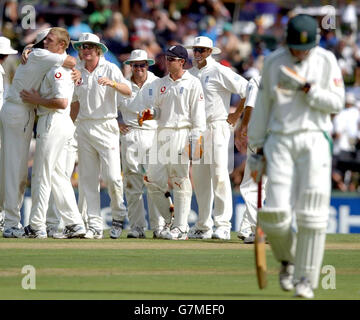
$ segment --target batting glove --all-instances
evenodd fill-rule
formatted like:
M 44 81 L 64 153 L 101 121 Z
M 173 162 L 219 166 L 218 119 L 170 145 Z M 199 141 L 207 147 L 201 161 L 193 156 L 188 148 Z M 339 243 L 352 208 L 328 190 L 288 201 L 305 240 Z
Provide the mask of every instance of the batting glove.
M 278 87 L 282 89 L 292 90 L 296 91 L 297 90 L 302 90 L 306 83 L 306 79 L 297 74 L 296 71 L 286 66 L 282 65 L 280 68 Z

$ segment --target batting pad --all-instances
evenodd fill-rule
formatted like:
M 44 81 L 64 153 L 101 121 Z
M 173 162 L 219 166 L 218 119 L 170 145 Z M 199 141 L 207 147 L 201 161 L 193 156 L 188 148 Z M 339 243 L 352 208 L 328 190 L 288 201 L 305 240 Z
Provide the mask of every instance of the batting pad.
M 179 228 L 183 232 L 188 232 L 188 216 L 190 212 L 191 208 L 192 186 L 189 178 L 180 178 L 174 177 L 176 178 L 172 178 L 173 185 L 174 205 L 174 219 L 173 226 Z
M 314 215 L 312 211 L 311 213 L 304 211 L 300 212 L 297 212 L 297 219 L 298 229 L 295 262 L 295 273 L 294 277 L 295 281 L 299 281 L 303 276 L 309 279 L 313 289 L 316 289 L 318 286 L 320 270 L 323 258 L 325 245 L 327 221 L 327 215 Z
M 265 233 L 271 245 L 272 250 L 276 259 L 281 262 L 282 261 L 287 261 L 292 263 L 294 261 L 295 245 L 296 241 L 295 236 L 291 228 L 291 211 L 278 208 L 264 208 L 258 211 L 258 218 L 260 225 Z

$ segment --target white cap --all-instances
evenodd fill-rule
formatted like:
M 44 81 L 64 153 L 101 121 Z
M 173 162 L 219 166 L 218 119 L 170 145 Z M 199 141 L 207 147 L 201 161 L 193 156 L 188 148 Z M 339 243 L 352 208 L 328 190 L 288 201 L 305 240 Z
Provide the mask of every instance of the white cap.
M 128 65 L 129 64 L 132 62 L 139 61 L 147 61 L 149 66 L 154 65 L 154 63 L 155 63 L 153 59 L 149 59 L 146 51 L 145 50 L 137 49 L 131 52 L 130 56 L 124 63 Z
M 81 44 L 86 43 L 92 43 L 97 45 L 101 48 L 103 53 L 105 53 L 109 50 L 108 49 L 104 44 L 100 42 L 100 38 L 96 35 L 91 33 L 82 33 L 80 36 L 78 41 L 71 41 L 72 45 L 73 45 L 74 49 L 78 51 L 80 48 Z
M 43 30 L 41 30 L 41 31 L 37 33 L 34 45 L 38 44 L 40 42 L 46 38 L 51 29 L 52 28 L 47 28 Z
M 210 38 L 203 36 L 197 36 L 199 37 L 195 37 L 193 45 L 186 46 L 184 47 L 188 49 L 192 49 L 195 47 L 203 47 L 212 49 L 212 54 L 219 54 L 221 53 L 221 49 L 213 46 L 213 42 Z
M 10 39 L 9 39 L 5 37 L 0 37 L 0 54 L 5 55 L 13 54 L 17 54 L 19 52 L 11 47 L 11 44 Z

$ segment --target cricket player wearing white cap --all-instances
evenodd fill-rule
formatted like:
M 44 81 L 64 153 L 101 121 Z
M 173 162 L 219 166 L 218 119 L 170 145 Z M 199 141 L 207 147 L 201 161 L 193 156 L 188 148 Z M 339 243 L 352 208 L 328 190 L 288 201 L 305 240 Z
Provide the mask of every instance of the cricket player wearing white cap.
M 179 45 L 173 45 L 165 52 L 166 58 L 166 64 L 169 74 L 162 78 L 157 80 L 154 93 L 153 108 L 142 113 L 140 119 L 157 119 L 158 123 L 157 136 L 151 149 L 151 155 L 153 150 L 157 150 L 157 164 L 150 163 L 148 169 L 148 192 L 167 224 L 171 224 L 171 214 L 169 210 L 169 203 L 164 194 L 168 188 L 168 178 L 173 186 L 174 204 L 174 220 L 170 230 L 163 229 L 159 237 L 171 240 L 186 240 L 188 236 L 188 218 L 191 207 L 192 188 L 189 176 L 189 155 L 184 156 L 187 148 L 191 158 L 200 158 L 199 143 L 206 124 L 204 96 L 200 81 L 183 68 L 188 56 L 186 49 Z
M 1 110 L 3 103 L 4 85 L 3 80 L 3 76 L 6 74 L 2 65 L 5 60 L 6 60 L 7 56 L 13 54 L 17 54 L 18 52 L 19 51 L 12 49 L 11 44 L 10 39 L 9 39 L 5 37 L 0 37 L 0 110 Z M 0 232 L 3 231 L 4 227 L 4 213 L 2 210 L 2 200 L 0 200 Z M 3 185 L 0 185 L 0 199 L 3 199 Z M 2 163 L 1 159 L 0 158 L 0 163 Z M 0 143 L 0 147 L 1 149 L 1 145 Z
M 147 167 L 148 161 L 146 157 L 155 137 L 157 125 L 156 120 L 152 120 L 146 121 L 141 127 L 138 123 L 138 113 L 143 110 L 144 105 L 150 104 L 154 97 L 154 88 L 153 83 L 158 77 L 148 70 L 148 67 L 154 64 L 154 60 L 148 58 L 147 52 L 143 50 L 137 49 L 132 51 L 129 58 L 124 62 L 131 66 L 132 73 L 128 80 L 131 84 L 132 88 L 132 94 L 131 98 L 119 98 L 119 108 L 121 112 L 124 123 L 120 125 L 121 137 L 121 152 L 122 166 L 124 178 L 125 193 L 127 202 L 128 216 L 130 227 L 127 238 L 145 238 L 145 229 L 146 225 L 144 204 L 143 199 L 144 177 Z M 147 197 L 149 219 L 151 229 L 154 230 L 154 237 L 158 237 L 165 224 L 164 220 L 153 203 L 150 197 Z
M 195 38 L 193 45 L 186 47 L 193 50 L 195 66 L 189 70 L 191 74 L 199 78 L 204 89 L 207 123 L 207 133 L 203 136 L 210 137 L 213 150 L 214 159 L 210 163 L 198 164 L 193 164 L 192 173 L 196 197 L 199 209 L 199 215 L 198 220 L 194 228 L 189 232 L 189 237 L 203 239 L 211 238 L 228 240 L 230 237 L 232 210 L 232 192 L 228 167 L 228 151 L 230 138 L 232 133 L 230 124 L 227 122 L 230 106 L 231 93 L 239 94 L 242 99 L 245 99 L 246 88 L 248 81 L 230 69 L 215 61 L 212 55 L 221 53 L 220 49 L 213 46 L 212 40 L 207 37 L 201 36 Z M 214 202 L 213 222 L 211 216 L 212 212 L 213 202 Z M 213 232 L 213 225 L 215 225 L 215 231 Z M 205 137 L 205 143 L 208 144 Z
M 240 187 L 240 191 L 245 203 L 245 209 L 238 234 L 238 237 L 248 244 L 254 243 L 255 237 L 255 231 L 257 220 L 257 214 L 258 186 L 251 176 L 248 160 L 246 162 L 244 174 Z M 249 80 L 246 92 L 246 99 L 244 105 L 244 111 L 240 126 L 235 133 L 235 144 L 239 151 L 247 153 L 247 159 L 250 159 L 252 154 L 256 153 L 256 150 L 250 149 L 248 146 L 247 139 L 248 125 L 251 118 L 251 115 L 254 108 L 261 78 L 260 75 Z M 262 180 L 262 202 L 264 202 L 265 196 L 266 177 L 264 176 Z
M 77 41 L 72 42 L 74 48 L 80 52 L 82 59 L 78 67 L 82 74 L 82 84 L 75 87 L 73 102 L 71 107 L 79 110 L 77 118 L 78 122 L 75 133 L 78 144 L 79 170 L 79 187 L 82 191 L 87 205 L 88 223 L 88 230 L 84 238 L 99 239 L 103 238 L 103 221 L 100 210 L 99 186 L 100 168 L 102 178 L 106 185 L 110 196 L 113 221 L 110 233 L 110 238 L 119 238 L 123 229 L 123 222 L 127 214 L 123 196 L 123 184 L 121 173 L 119 142 L 119 127 L 117 121 L 118 92 L 125 96 L 131 97 L 131 90 L 121 71 L 116 65 L 105 60 L 103 55 L 108 49 L 95 34 L 87 33 L 82 33 Z
M 78 209 L 74 192 L 69 175 L 66 174 L 66 159 L 75 128 L 70 116 L 70 106 L 74 88 L 74 84 L 71 78 L 71 70 L 60 67 L 53 67 L 46 75 L 38 92 L 34 90 L 30 91 L 23 90 L 20 94 L 24 102 L 37 105 L 37 113 L 39 117 L 37 125 L 36 147 L 32 178 L 32 205 L 29 226 L 25 227 L 25 232 L 28 237 L 47 238 L 46 225 L 46 216 L 51 191 L 58 211 L 65 224 L 64 232 L 52 234 L 54 238 L 71 238 L 84 236 L 86 232 L 81 216 Z M 55 27 L 50 30 L 44 41 L 44 48 L 52 52 L 65 55 L 70 42 L 69 34 L 65 29 Z
M 3 206 L 5 213 L 5 224 L 3 237 L 24 237 L 24 232 L 20 222 L 20 209 L 22 205 L 27 179 L 27 164 L 30 141 L 32 134 L 35 114 L 34 109 L 35 105 L 30 105 L 23 102 L 20 96 L 20 92 L 25 89 L 27 90 L 31 89 L 38 90 L 45 75 L 53 66 L 63 66 L 67 68 L 73 68 L 76 62 L 75 58 L 68 56 L 56 54 L 44 49 L 35 48 L 29 55 L 27 63 L 19 66 L 16 71 L 0 114 L 2 143 L 1 155 L 3 160 L 1 164 L 0 177 L 0 182 L 4 187 L 4 193 Z M 36 40 L 43 39 L 43 35 L 40 33 Z
M 330 203 L 331 181 L 331 151 L 329 133 L 332 125 L 330 114 L 339 112 L 343 108 L 345 92 L 341 71 L 333 54 L 317 45 L 317 21 L 309 15 L 300 14 L 289 20 L 287 29 L 286 46 L 278 49 L 265 59 L 259 93 L 249 127 L 249 143 L 251 148 L 258 148 L 258 155 L 264 154 L 264 158 L 250 165 L 253 173 L 260 174 L 265 170 L 260 166 L 266 162 L 266 174 L 268 178 L 265 205 L 258 213 L 258 220 L 270 243 L 274 256 L 282 264 L 279 276 L 281 289 L 288 291 L 295 289 L 295 297 L 314 298 L 313 289 L 317 289 L 324 250 Z M 297 235 L 292 230 L 292 212 L 296 213 Z

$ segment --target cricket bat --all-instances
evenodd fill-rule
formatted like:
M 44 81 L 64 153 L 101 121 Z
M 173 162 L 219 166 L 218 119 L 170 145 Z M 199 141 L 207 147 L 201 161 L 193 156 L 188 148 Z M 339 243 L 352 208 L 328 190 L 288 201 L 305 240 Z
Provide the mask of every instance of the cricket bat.
M 255 246 L 254 244 L 255 251 L 255 255 L 256 271 L 257 275 L 258 285 L 260 289 L 264 289 L 267 285 L 267 277 L 266 272 L 267 268 L 266 263 L 266 241 L 264 232 L 260 226 L 258 220 L 255 233 Z M 257 206 L 260 210 L 262 206 L 262 180 L 261 177 L 258 183 L 258 201 Z

